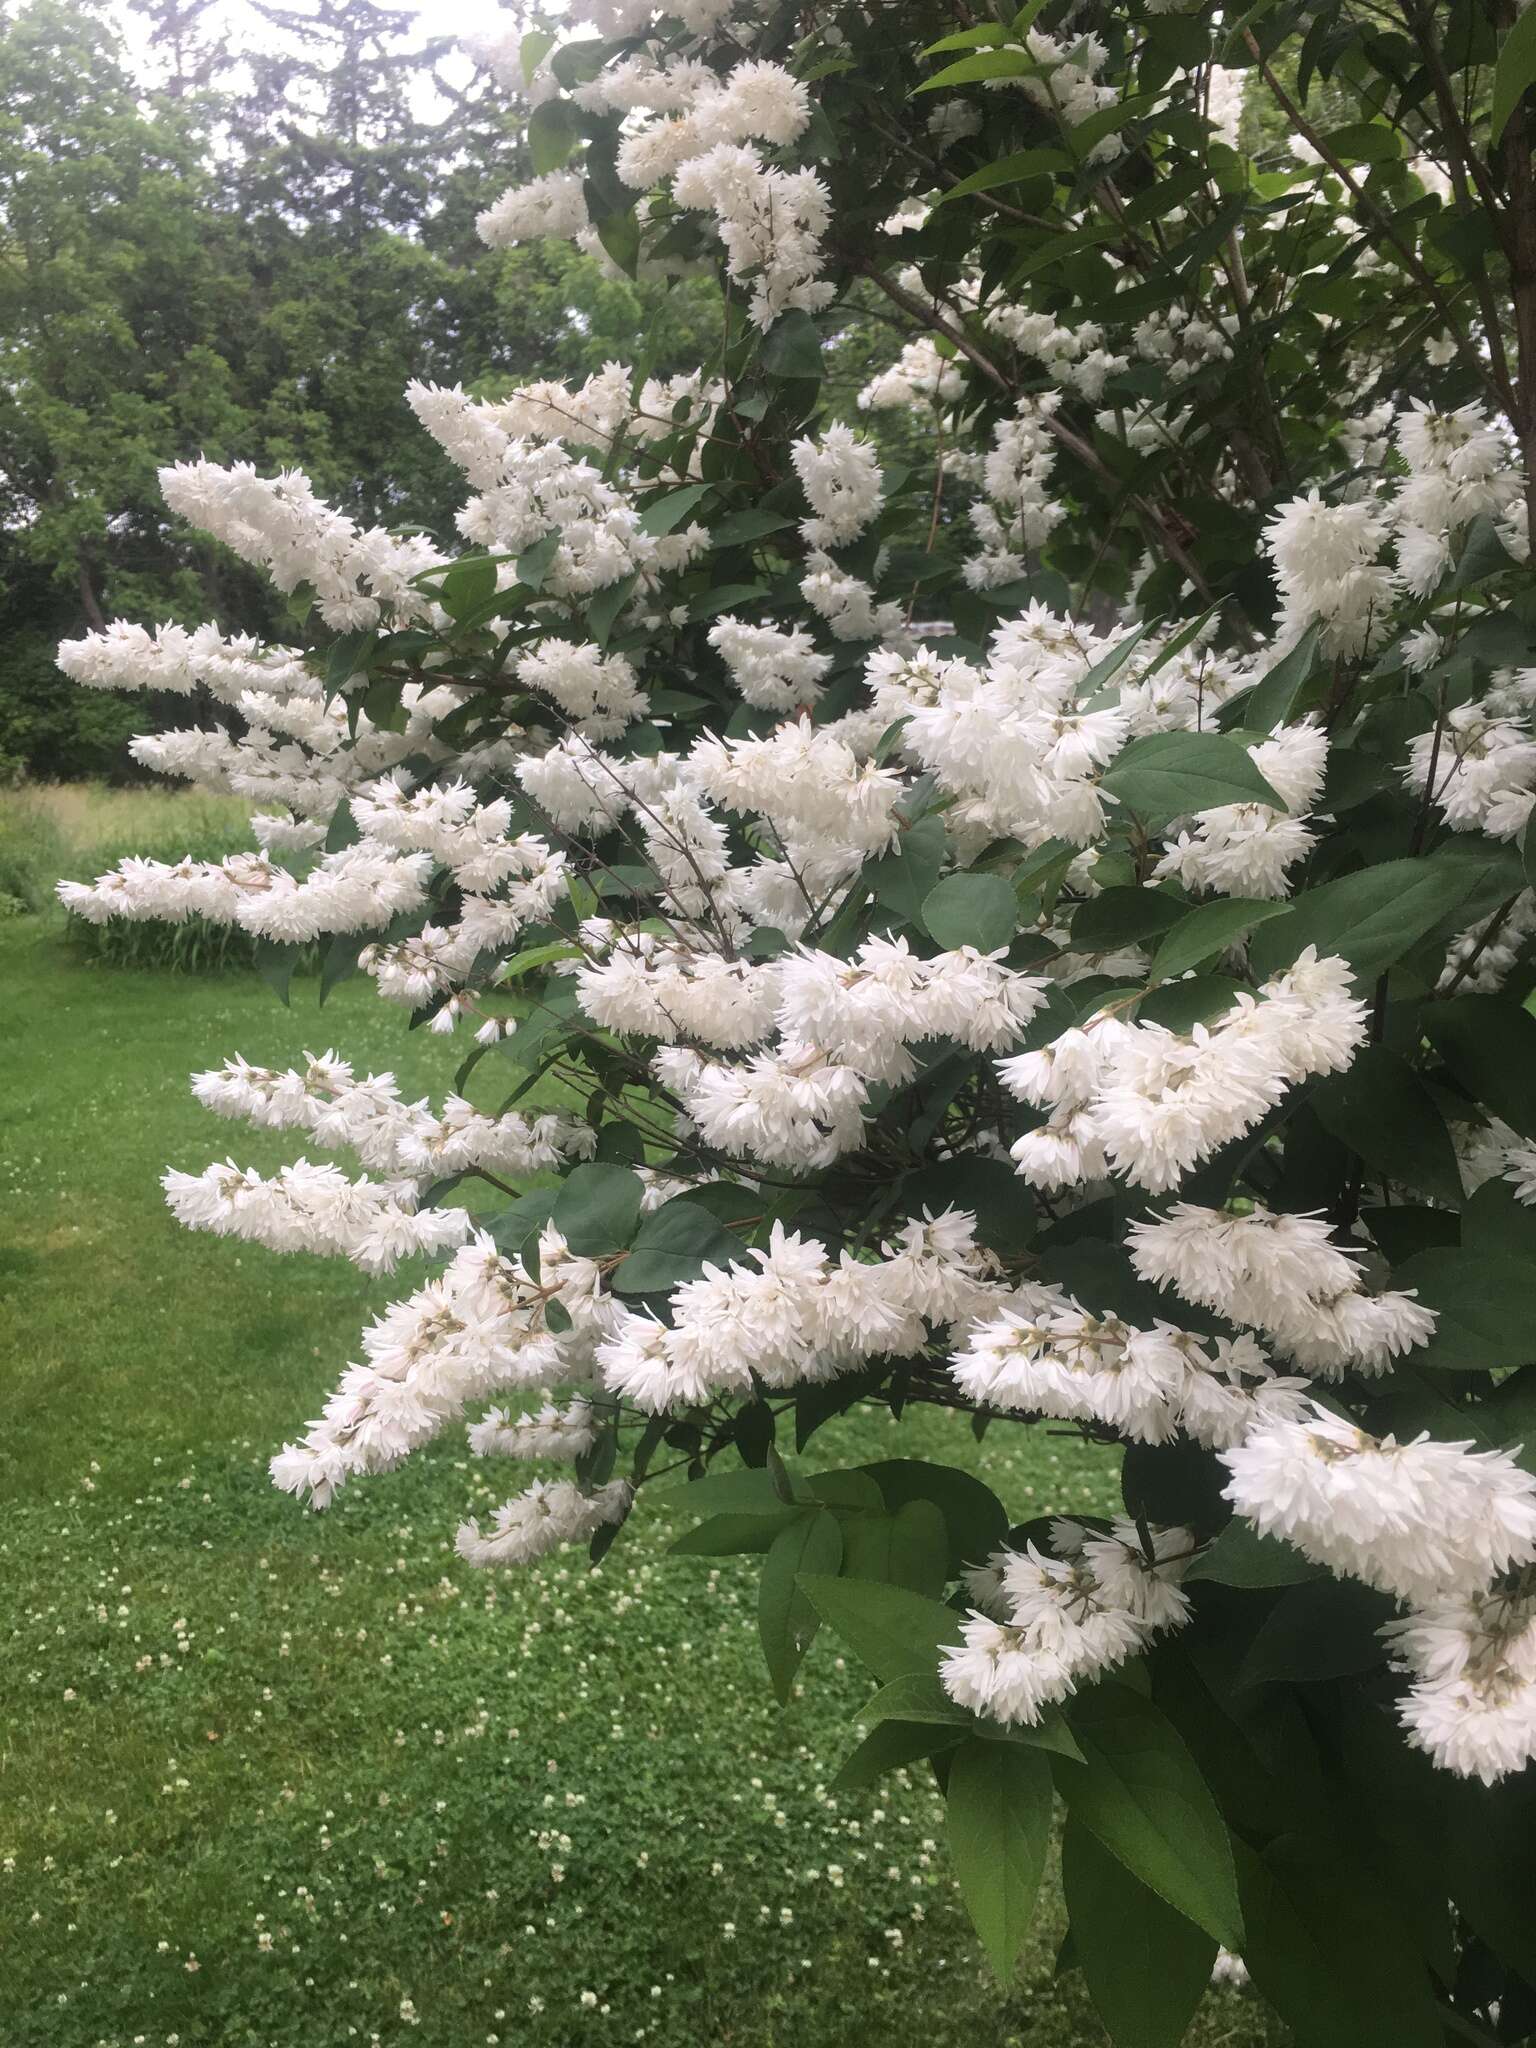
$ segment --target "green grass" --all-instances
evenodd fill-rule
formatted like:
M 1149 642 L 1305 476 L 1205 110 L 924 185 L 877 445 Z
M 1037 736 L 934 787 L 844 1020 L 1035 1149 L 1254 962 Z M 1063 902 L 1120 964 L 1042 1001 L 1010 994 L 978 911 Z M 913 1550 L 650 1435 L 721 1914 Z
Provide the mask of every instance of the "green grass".
M 521 1574 L 474 1574 L 450 1547 L 456 1520 L 508 1492 L 451 1437 L 395 1474 L 355 1484 L 323 1518 L 269 1488 L 265 1458 L 316 1409 L 370 1309 L 411 1282 L 371 1283 L 344 1266 L 180 1233 L 161 1204 L 157 1175 L 227 1154 L 268 1166 L 297 1148 L 211 1119 L 187 1094 L 186 1074 L 235 1050 L 272 1063 L 339 1038 L 350 1055 L 440 1094 L 458 1057 L 352 983 L 317 1015 L 312 982 L 285 1012 L 254 978 L 149 975 L 80 960 L 49 922 L 20 918 L 0 928 L 0 1019 L 8 1076 L 0 1111 L 0 1324 L 6 1425 L 0 1432 L 0 1572 L 10 1593 L 0 1689 L 0 2040 L 6 2048 L 333 2048 L 349 2042 L 433 2048 L 646 2041 L 668 2048 L 834 2048 L 876 2042 L 937 2048 L 1099 2048 L 1103 2040 L 1077 1976 L 1051 1976 L 1062 1913 L 1050 1890 L 1012 1997 L 992 1985 L 947 1875 L 940 1807 L 920 1770 L 885 1781 L 879 1797 L 825 1792 L 869 1688 L 825 1637 L 811 1649 L 801 1695 L 782 1713 L 771 1704 L 754 1636 L 752 1569 L 665 1557 L 674 1524 L 650 1496 L 600 1572 L 576 1554 Z M 1067 1437 L 995 1429 L 980 1447 L 952 1417 L 923 1415 L 902 1426 L 866 1415 L 816 1439 L 816 1463 L 926 1451 L 980 1468 L 1016 1513 L 1110 1505 L 1113 1466 Z M 1269 2037 L 1257 2006 L 1226 1992 L 1211 1996 L 1189 2038 L 1200 2048 L 1252 2048 Z

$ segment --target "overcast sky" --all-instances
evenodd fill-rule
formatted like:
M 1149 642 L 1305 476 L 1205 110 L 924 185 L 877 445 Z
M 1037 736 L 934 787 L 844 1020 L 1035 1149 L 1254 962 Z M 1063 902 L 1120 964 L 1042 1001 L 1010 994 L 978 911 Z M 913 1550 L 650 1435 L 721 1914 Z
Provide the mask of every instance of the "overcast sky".
M 379 4 L 412 28 L 414 41 L 423 42 L 434 36 L 481 33 L 519 10 L 502 6 L 499 0 L 448 0 L 435 6 L 421 6 L 418 0 L 379 0 Z M 217 27 L 235 51 L 269 48 L 282 43 L 277 31 L 245 0 L 217 0 L 205 17 L 205 34 Z M 113 11 L 136 67 L 149 83 L 154 81 L 155 66 L 149 51 L 147 24 L 127 6 L 119 3 Z M 416 112 L 424 118 L 431 118 L 441 107 L 428 79 L 416 82 Z M 473 68 L 468 59 L 456 53 L 440 67 L 456 85 L 466 82 Z M 312 0 L 282 0 L 296 11 L 319 12 Z

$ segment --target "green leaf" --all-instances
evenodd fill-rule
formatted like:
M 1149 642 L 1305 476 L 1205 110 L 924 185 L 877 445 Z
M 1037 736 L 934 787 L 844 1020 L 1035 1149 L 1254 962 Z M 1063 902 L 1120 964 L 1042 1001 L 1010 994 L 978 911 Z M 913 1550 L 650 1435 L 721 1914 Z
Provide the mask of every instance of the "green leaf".
M 531 86 L 536 72 L 543 59 L 556 44 L 557 38 L 554 33 L 542 29 L 527 32 L 522 38 L 519 47 L 519 62 L 525 86 Z
M 1526 1137 L 1536 1137 L 1536 1018 L 1520 1004 L 1497 994 L 1468 994 L 1426 1005 L 1423 1021 L 1425 1034 L 1467 1093 Z
M 636 575 L 629 575 L 595 593 L 588 601 L 586 615 L 587 627 L 595 642 L 601 647 L 605 647 L 617 618 L 631 595 L 637 580 Z
M 1072 917 L 1071 936 L 1074 950 L 1090 953 L 1105 953 L 1136 944 L 1183 921 L 1186 904 L 1158 889 L 1129 886 L 1107 888 L 1083 902 Z
M 944 878 L 929 893 L 922 903 L 922 920 L 933 939 L 946 950 L 970 946 L 986 954 L 1008 946 L 1018 923 L 1018 904 L 1013 888 L 1001 876 L 983 873 L 966 873 Z
M 637 276 L 641 239 L 640 223 L 633 207 L 621 211 L 607 214 L 595 220 L 595 227 L 600 244 L 618 268 L 631 278 Z
M 713 1512 L 781 1514 L 786 1505 L 767 1468 L 743 1468 L 724 1471 L 710 1471 L 676 1488 L 668 1488 L 662 1497 L 665 1504 L 684 1514 Z M 798 1499 L 809 1505 L 811 1496 L 801 1488 L 793 1467 L 786 1467 Z
M 705 1261 L 718 1267 L 746 1260 L 746 1247 L 740 1238 L 724 1228 L 712 1211 L 683 1195 L 671 1200 L 643 1218 L 631 1244 L 629 1255 L 614 1272 L 613 1284 L 617 1293 L 670 1293 L 687 1282 L 700 1278 Z
M 1010 40 L 1010 30 L 1000 22 L 986 22 L 954 32 L 921 49 L 919 55 L 927 57 L 959 49 L 963 50 L 1000 45 Z
M 947 1785 L 947 1831 L 952 1863 L 964 1902 L 1000 1982 L 1009 1983 L 1030 1927 L 1044 1867 L 1052 1814 L 1051 1771 L 1044 1754 L 1029 1749 L 970 1738 L 959 1748 L 952 1762 Z
M 800 308 L 792 308 L 781 314 L 764 337 L 759 356 L 762 368 L 769 375 L 779 379 L 818 380 L 822 373 L 821 338 L 812 315 Z
M 1536 22 L 1527 10 L 1519 13 L 1500 46 L 1495 68 L 1490 123 L 1490 143 L 1497 144 L 1517 105 L 1536 79 Z
M 1461 1219 L 1460 1243 L 1470 1253 L 1512 1257 L 1536 1263 L 1536 1208 L 1520 1201 L 1512 1185 L 1501 1178 L 1484 1182 L 1467 1201 Z M 1437 1243 L 1454 1245 L 1457 1239 L 1441 1237 Z M 1421 1244 L 1414 1251 L 1432 1248 Z
M 1029 1190 L 1006 1161 L 967 1154 L 917 1169 L 901 1182 L 896 1213 L 915 1218 L 924 1211 L 936 1217 L 952 1207 L 975 1215 L 977 1240 L 1003 1255 L 1013 1255 L 1023 1250 L 1033 1234 L 1034 1212 Z
M 578 110 L 571 101 L 557 97 L 544 100 L 533 109 L 525 131 L 532 167 L 538 177 L 561 168 L 568 160 L 581 137 Z
M 1072 1820 L 1066 1828 L 1062 1852 L 1062 1873 L 1074 1952 L 1095 2006 L 1116 2048 L 1177 2048 L 1209 1983 L 1217 1943 L 1133 1876 L 1084 1825 Z
M 1433 1096 L 1415 1071 L 1399 1054 L 1380 1044 L 1363 1047 L 1345 1072 L 1327 1077 L 1315 1086 L 1308 1101 L 1323 1126 L 1377 1173 L 1451 1207 L 1459 1207 L 1463 1197 L 1461 1175 L 1451 1138 Z
M 1393 1287 L 1413 1289 L 1422 1305 L 1437 1312 L 1437 1327 L 1429 1343 L 1411 1354 L 1415 1365 L 1462 1370 L 1478 1370 L 1519 1365 L 1536 1358 L 1536 1328 L 1530 1309 L 1536 1294 L 1536 1262 L 1445 1248 L 1420 1252 L 1392 1273 Z
M 776 1502 L 773 1512 L 740 1511 L 713 1515 L 673 1541 L 668 1554 L 715 1556 L 770 1552 L 781 1535 L 807 1518 L 799 1511 Z
M 1114 646 L 1086 671 L 1076 688 L 1079 703 L 1089 708 L 1095 708 L 1095 701 L 1102 693 L 1107 694 L 1106 687 L 1123 666 L 1140 642 L 1151 629 L 1151 621 L 1146 621 Z
M 807 1483 L 814 1498 L 830 1506 L 860 1510 L 882 1518 L 885 1513 L 885 1503 L 878 1486 L 868 1473 L 857 1467 L 815 1474 Z M 844 1575 L 851 1575 L 845 1564 Z
M 1005 1543 L 1009 1524 L 1003 1504 L 983 1482 L 957 1467 L 901 1458 L 870 1464 L 862 1469 L 876 1483 L 886 1506 L 895 1512 L 913 1500 L 933 1503 L 943 1517 L 948 1543 L 948 1576 L 955 1576 L 966 1564 L 980 1564 Z
M 498 1249 L 506 1254 L 521 1253 L 536 1241 L 551 1213 L 559 1189 L 546 1187 L 529 1191 L 492 1219 L 489 1227 Z
M 290 1007 L 290 987 L 293 973 L 303 950 L 302 946 L 280 943 L 262 938 L 254 943 L 254 962 L 257 973 L 285 1007 Z
M 771 512 L 761 508 L 750 507 L 726 516 L 710 526 L 712 544 L 721 547 L 748 544 L 778 532 L 797 523 L 789 516 Z
M 1240 1687 L 1279 1681 L 1314 1682 L 1373 1670 L 1385 1662 L 1385 1650 L 1376 1630 L 1393 1613 L 1391 1598 L 1357 1582 L 1325 1576 L 1292 1586 L 1281 1595 L 1252 1640 L 1237 1677 Z
M 1447 1833 L 1447 1885 L 1455 1904 L 1480 1939 L 1529 1983 L 1536 1982 L 1536 1917 L 1531 1908 L 1536 1896 L 1536 1819 L 1528 1773 L 1490 1789 L 1464 1782 L 1458 1786 Z
M 322 959 L 318 999 L 319 1006 L 323 1006 L 332 990 L 358 972 L 358 959 L 366 938 L 356 933 L 334 935 L 328 942 Z
M 1249 952 L 1254 973 L 1267 977 L 1289 965 L 1310 944 L 1320 956 L 1341 955 L 1361 979 L 1372 979 L 1398 960 L 1436 926 L 1452 918 L 1487 878 L 1490 863 L 1475 854 L 1391 860 L 1304 892 L 1285 916 L 1271 920 L 1257 933 Z
M 937 1599 L 942 1593 L 948 1577 L 946 1526 L 941 1511 L 931 1500 L 915 1499 L 905 1502 L 895 1513 L 863 1514 L 848 1521 L 843 1532 L 844 1543 L 843 1572 L 845 1577 L 898 1586 Z
M 1386 125 L 1374 122 L 1359 122 L 1344 126 L 1330 132 L 1323 139 L 1331 153 L 1344 160 L 1378 164 L 1397 160 L 1401 154 L 1401 147 L 1396 132 Z
M 1286 806 L 1252 761 L 1246 746 L 1236 738 L 1212 733 L 1161 732 L 1135 740 L 1122 750 L 1101 779 L 1102 789 L 1145 821 L 1161 821 L 1235 803 L 1261 803 L 1283 812 Z
M 1086 1759 L 1082 1766 L 1061 1759 L 1054 1765 L 1058 1785 L 1073 1819 L 1085 1825 L 1142 1882 L 1221 1943 L 1241 1953 L 1243 1939 L 1231 1845 L 1221 1818 L 1192 1756 L 1166 1717 L 1150 1700 L 1120 1684 L 1102 1682 L 1077 1698 L 1066 1717 Z
M 1443 2036 L 1419 1955 L 1402 1915 L 1332 1839 L 1291 1834 L 1270 1842 L 1262 1857 L 1242 1845 L 1238 1856 L 1247 1939 L 1241 1951 L 1257 1987 L 1309 2048 L 1441 2048 Z
M 530 948 L 513 956 L 497 969 L 495 979 L 498 987 L 559 960 L 584 957 L 581 948 L 566 941 L 557 941 Z
M 639 522 L 641 530 L 648 534 L 659 537 L 671 532 L 687 518 L 714 488 L 712 484 L 702 483 L 672 491 L 650 501 L 641 512 Z
M 1257 925 L 1290 910 L 1289 902 L 1235 898 L 1220 898 L 1197 906 L 1177 921 L 1160 944 L 1150 965 L 1153 980 L 1168 980 L 1198 966 L 1222 952 Z
M 1137 1021 L 1158 1024 L 1172 1031 L 1186 1034 L 1198 1023 L 1202 1023 L 1231 1009 L 1240 995 L 1249 992 L 1229 975 L 1205 974 L 1190 978 L 1166 982 L 1141 998 L 1136 1009 Z
M 633 1237 L 640 1213 L 644 1185 L 630 1169 L 621 1165 L 590 1162 L 577 1165 L 560 1185 L 550 1220 L 576 1255 L 593 1259 L 624 1249 Z
M 442 583 L 439 595 L 443 608 L 455 622 L 466 618 L 494 598 L 497 587 L 497 565 L 487 554 L 462 558 L 449 570 Z
M 889 852 L 865 864 L 861 877 L 876 901 L 897 914 L 903 921 L 916 925 L 921 922 L 924 902 L 938 880 L 946 849 L 946 835 L 942 817 L 930 816 L 916 822 L 900 833 L 897 843 Z
M 958 198 L 1039 176 L 1071 169 L 1072 160 L 1062 151 L 1046 148 L 1036 148 L 1017 152 L 983 167 L 945 190 L 937 203 L 943 204 Z
M 545 578 L 559 548 L 561 536 L 558 529 L 552 529 L 517 556 L 516 573 L 519 583 L 536 594 L 542 589 Z
M 872 1581 L 813 1576 L 802 1580 L 803 1589 L 822 1618 L 879 1678 L 888 1679 L 910 1672 L 932 1673 L 937 1667 L 941 1647 L 958 1636 L 960 1618 L 953 1608 L 901 1588 Z
M 1322 1570 L 1281 1539 L 1261 1535 L 1251 1523 L 1235 1516 L 1214 1542 L 1193 1561 L 1185 1575 L 1188 1580 L 1205 1579 L 1224 1585 L 1247 1588 L 1275 1588 L 1301 1583 L 1320 1576 Z
M 1032 75 L 1040 70 L 1038 62 L 1022 50 L 1000 49 L 961 58 L 915 88 L 916 93 L 1001 77 L 1018 77 Z
M 760 1639 L 775 1694 L 781 1705 L 788 1703 L 797 1669 L 819 1626 L 819 1616 L 799 1587 L 800 1573 L 835 1575 L 843 1562 L 843 1539 L 836 1516 L 824 1508 L 800 1515 L 777 1535 L 764 1563 L 760 1581 L 758 1615 Z
M 883 1685 L 859 1710 L 859 1718 L 874 1723 L 888 1720 L 955 1725 L 972 1732 L 976 1727 L 976 1717 L 954 1702 L 945 1691 L 935 1673 L 906 1673 Z
M 966 1737 L 959 1727 L 889 1721 L 880 1723 L 854 1748 L 831 1781 L 830 1789 L 837 1791 L 860 1789 L 890 1771 L 957 1746 Z

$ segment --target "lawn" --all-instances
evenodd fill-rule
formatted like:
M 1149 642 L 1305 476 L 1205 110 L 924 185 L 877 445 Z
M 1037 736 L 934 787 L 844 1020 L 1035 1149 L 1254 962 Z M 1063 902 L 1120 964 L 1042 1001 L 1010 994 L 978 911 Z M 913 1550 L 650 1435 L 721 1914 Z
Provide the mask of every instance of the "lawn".
M 161 1203 L 158 1173 L 227 1154 L 268 1166 L 295 1148 L 213 1120 L 189 1097 L 186 1075 L 234 1050 L 272 1064 L 332 1042 L 421 1091 L 447 1086 L 456 1055 L 350 983 L 319 1013 L 312 982 L 284 1010 L 254 977 L 160 975 L 104 966 L 75 954 L 56 919 L 20 915 L 0 924 L 0 1025 L 8 1080 L 0 1110 L 0 1348 L 5 1358 L 0 1567 L 10 1594 L 0 1693 L 0 2042 L 7 2048 L 311 2048 L 354 2041 L 445 2048 L 598 2041 L 764 2048 L 923 2043 L 926 2048 L 1089 2048 L 1104 2041 L 1077 1976 L 1052 1974 L 1062 1915 L 1049 1891 L 1014 1993 L 1005 2000 L 987 1974 L 945 1868 L 941 1807 L 921 1769 L 885 1780 L 878 1796 L 827 1793 L 869 1688 L 823 1638 L 787 1711 L 771 1704 L 755 1637 L 753 1571 L 666 1555 L 685 1517 L 650 1494 L 599 1571 L 575 1554 L 524 1573 L 475 1574 L 452 1551 L 454 1524 L 523 1483 L 469 1459 L 460 1435 L 312 1516 L 268 1486 L 266 1457 L 312 1413 L 372 1308 L 412 1284 L 179 1232 Z M 952 1417 L 925 1415 L 901 1426 L 900 1450 L 972 1463 L 1020 1516 L 1049 1506 L 1104 1510 L 1116 1496 L 1113 1462 L 1066 1436 L 996 1428 L 979 1447 Z M 1188 2038 L 1199 2048 L 1253 2048 L 1270 2038 L 1257 2006 L 1227 1991 L 1212 1995 Z M 816 1438 L 814 1463 L 893 1455 L 898 1439 L 889 1417 L 868 1413 Z

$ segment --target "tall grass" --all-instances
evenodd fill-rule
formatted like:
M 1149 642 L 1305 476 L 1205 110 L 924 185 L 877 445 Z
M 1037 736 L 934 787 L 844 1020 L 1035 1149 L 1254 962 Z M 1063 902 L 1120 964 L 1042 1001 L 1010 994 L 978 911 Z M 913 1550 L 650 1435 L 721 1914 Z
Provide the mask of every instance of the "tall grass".
M 185 856 L 212 861 L 250 846 L 249 804 L 240 799 L 154 788 L 120 790 L 84 783 L 29 786 L 0 796 L 0 914 L 46 916 L 54 903 L 54 885 L 61 877 L 90 880 L 131 854 L 174 863 Z M 72 947 L 107 966 L 203 973 L 251 965 L 255 941 L 237 929 L 194 917 L 180 924 L 113 920 L 101 926 L 70 918 L 65 929 Z
M 70 852 L 68 841 L 52 813 L 31 790 L 11 789 L 0 793 L 0 918 L 43 914 L 53 901 L 53 885 L 65 868 Z

